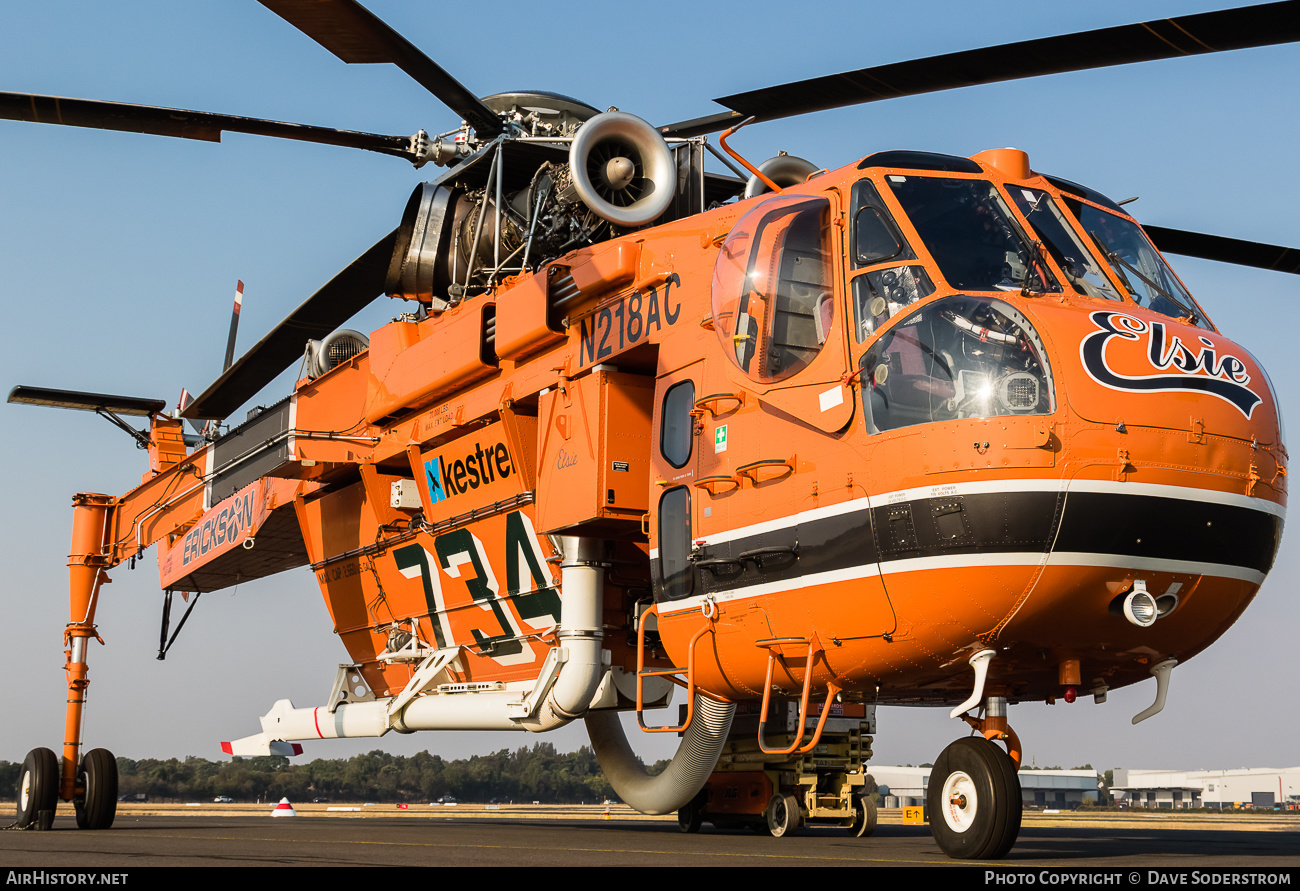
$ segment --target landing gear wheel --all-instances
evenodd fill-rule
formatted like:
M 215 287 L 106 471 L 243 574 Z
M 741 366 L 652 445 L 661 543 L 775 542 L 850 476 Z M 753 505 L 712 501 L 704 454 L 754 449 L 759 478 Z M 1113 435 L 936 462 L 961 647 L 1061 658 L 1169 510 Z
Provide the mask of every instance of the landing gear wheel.
M 853 837 L 863 838 L 872 835 L 877 828 L 878 818 L 877 807 L 873 798 L 869 796 L 863 796 L 856 799 L 854 803 L 854 821 L 847 829 L 848 834 Z
M 776 794 L 770 800 L 765 813 L 767 826 L 773 837 L 782 837 L 792 834 L 797 831 L 802 823 L 802 817 L 797 801 L 794 796 Z
M 21 828 L 26 828 L 37 822 L 41 811 L 54 811 L 56 807 L 60 776 L 59 758 L 49 748 L 35 748 L 28 753 L 21 768 L 17 801 L 17 825 Z
M 106 749 L 93 749 L 83 756 L 78 782 L 84 790 L 83 796 L 73 800 L 78 827 L 84 829 L 109 829 L 115 817 L 118 787 L 118 776 L 115 757 Z
M 955 741 L 940 754 L 931 773 L 927 803 L 932 833 L 940 848 L 951 857 L 958 859 L 997 859 L 1003 857 L 1014 843 L 1020 827 L 1022 807 L 1020 786 L 1009 757 L 996 745 L 981 737 L 970 737 Z
M 704 807 L 707 797 L 707 792 L 703 791 L 681 808 L 678 812 L 678 824 L 680 832 L 692 834 L 699 832 L 703 823 L 704 813 Z

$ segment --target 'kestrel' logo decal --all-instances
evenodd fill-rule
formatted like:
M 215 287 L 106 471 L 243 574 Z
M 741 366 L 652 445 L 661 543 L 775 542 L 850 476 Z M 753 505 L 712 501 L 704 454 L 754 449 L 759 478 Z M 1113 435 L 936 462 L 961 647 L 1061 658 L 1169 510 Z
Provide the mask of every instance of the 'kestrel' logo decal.
M 426 463 L 426 471 L 430 495 L 430 501 L 435 504 L 442 501 L 447 498 L 447 494 L 443 487 L 440 467 L 438 461 L 430 461 Z

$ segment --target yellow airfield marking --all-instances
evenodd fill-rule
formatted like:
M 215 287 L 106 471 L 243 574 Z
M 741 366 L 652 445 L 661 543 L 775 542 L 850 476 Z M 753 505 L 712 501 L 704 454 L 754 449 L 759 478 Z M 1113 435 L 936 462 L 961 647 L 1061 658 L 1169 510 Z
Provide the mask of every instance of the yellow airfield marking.
M 817 854 L 801 855 L 734 852 L 684 851 L 676 850 L 573 847 L 539 846 L 390 841 L 345 840 L 339 839 L 245 837 L 164 835 L 151 833 L 149 838 L 160 838 L 204 841 L 219 840 L 238 842 L 257 841 L 281 845 L 288 843 L 310 843 L 336 845 L 379 846 L 398 846 L 424 848 L 433 848 L 532 851 L 554 852 L 560 850 L 581 853 L 692 855 L 707 857 L 737 857 L 755 859 L 793 859 L 815 861 L 837 860 L 904 864 L 909 863 L 933 863 L 933 860 L 906 860 L 869 857 Z

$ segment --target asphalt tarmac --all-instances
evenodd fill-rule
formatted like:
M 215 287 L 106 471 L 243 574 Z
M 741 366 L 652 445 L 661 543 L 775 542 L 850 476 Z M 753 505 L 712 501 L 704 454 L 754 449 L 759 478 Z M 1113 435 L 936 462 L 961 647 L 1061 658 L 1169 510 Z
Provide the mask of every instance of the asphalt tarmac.
M 111 830 L 95 832 L 76 829 L 71 815 L 60 812 L 51 831 L 0 831 L 0 869 L 126 868 L 157 866 L 449 866 L 905 866 L 980 866 L 951 860 L 937 849 L 926 825 L 904 825 L 899 815 L 886 812 L 872 838 L 854 839 L 835 827 L 808 826 L 797 835 L 775 840 L 748 830 L 716 831 L 707 826 L 697 835 L 680 834 L 674 820 L 637 818 L 619 807 L 606 819 L 601 808 L 507 809 L 457 808 L 394 810 L 392 804 L 346 813 L 326 813 L 323 805 L 305 809 L 295 818 L 269 818 L 269 806 L 205 805 L 189 809 L 123 808 Z M 1253 868 L 1300 875 L 1300 817 L 1274 819 L 1133 817 L 1104 814 L 1086 819 L 1028 814 L 1017 843 L 1006 860 L 992 866 L 999 871 L 1032 868 L 1111 869 L 1123 872 L 1127 884 L 1154 882 L 1152 870 Z
M 0 831 L 0 870 L 33 867 L 48 869 L 221 866 L 296 867 L 347 866 L 687 866 L 879 866 L 912 867 L 990 866 L 953 861 L 939 851 L 925 825 L 904 825 L 898 813 L 882 812 L 882 823 L 871 838 L 850 838 L 842 828 L 811 826 L 792 837 L 776 839 L 745 830 L 718 832 L 707 825 L 699 834 L 680 834 L 674 820 L 637 818 L 619 806 L 606 818 L 602 807 L 487 810 L 473 806 L 399 811 L 391 805 L 330 814 L 321 806 L 301 808 L 298 818 L 271 819 L 269 806 L 205 805 L 188 809 L 125 807 L 110 831 L 78 831 L 71 816 L 61 810 L 51 831 Z M 1123 871 L 1125 884 L 1145 884 L 1151 870 L 1255 868 L 1291 874 L 1291 884 L 1300 883 L 1300 817 L 1265 818 L 1098 815 L 1086 818 L 1027 814 L 1018 841 L 1008 857 L 993 866 L 1000 870 L 1051 867 Z

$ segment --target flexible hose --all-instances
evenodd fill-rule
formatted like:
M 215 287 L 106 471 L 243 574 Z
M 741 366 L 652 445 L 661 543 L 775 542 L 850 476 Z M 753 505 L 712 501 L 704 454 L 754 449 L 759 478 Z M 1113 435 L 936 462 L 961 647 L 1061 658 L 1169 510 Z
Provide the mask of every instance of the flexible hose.
M 628 744 L 617 711 L 591 711 L 586 716 L 586 726 L 596 756 L 608 780 L 623 801 L 642 813 L 659 815 L 677 811 L 697 794 L 714 769 L 730 729 L 735 707 L 733 703 L 722 703 L 697 695 L 694 704 L 694 717 L 669 765 L 661 774 L 652 777 L 647 774 Z

